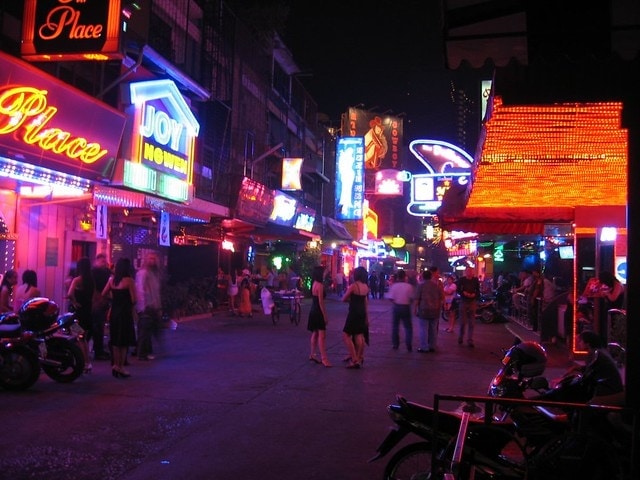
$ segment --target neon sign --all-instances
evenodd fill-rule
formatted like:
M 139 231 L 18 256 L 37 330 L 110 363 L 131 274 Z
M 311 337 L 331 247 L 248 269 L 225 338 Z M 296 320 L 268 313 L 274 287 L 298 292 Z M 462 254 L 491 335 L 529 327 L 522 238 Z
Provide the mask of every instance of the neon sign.
M 458 147 L 446 142 L 434 140 L 415 140 L 410 143 L 409 148 L 413 154 L 427 169 L 429 173 L 413 175 L 411 181 L 411 200 L 407 207 L 408 213 L 415 216 L 430 216 L 441 206 L 444 195 L 454 185 L 465 186 L 469 182 L 473 160 L 471 156 Z
M 173 81 L 169 80 L 156 80 L 129 84 L 131 107 L 127 109 L 132 118 L 132 135 L 129 159 L 125 165 L 124 185 L 182 202 L 188 200 L 192 178 L 195 142 L 199 132 L 199 124 Z M 137 179 L 138 175 L 126 173 L 142 170 L 145 172 L 143 185 Z
M 336 218 L 342 220 L 348 219 L 351 220 L 362 219 L 363 215 L 364 187 L 364 137 L 343 137 L 338 139 L 336 150 L 336 173 L 337 177 L 336 186 Z
M 0 90 L 0 136 L 16 132 L 22 132 L 21 140 L 28 145 L 35 145 L 46 151 L 64 155 L 71 159 L 77 159 L 86 164 L 94 163 L 105 156 L 107 152 L 99 143 L 87 141 L 85 137 L 74 137 L 71 133 L 60 128 L 48 126 L 57 114 L 58 108 L 47 105 L 47 91 L 24 86 Z
M 22 54 L 25 59 L 36 61 L 83 60 L 105 60 L 123 57 L 119 47 L 121 4 L 120 0 L 32 0 L 26 0 L 24 12 Z

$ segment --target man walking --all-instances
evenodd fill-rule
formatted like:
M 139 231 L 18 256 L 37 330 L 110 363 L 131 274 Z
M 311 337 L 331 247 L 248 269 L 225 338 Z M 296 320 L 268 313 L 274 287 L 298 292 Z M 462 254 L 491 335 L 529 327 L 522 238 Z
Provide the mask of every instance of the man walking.
M 158 264 L 157 254 L 154 252 L 149 252 L 145 258 L 142 267 L 137 273 L 135 278 L 137 302 L 136 307 L 138 314 L 138 341 L 137 354 L 139 360 L 152 360 L 156 357 L 152 354 L 152 337 L 158 337 L 160 332 L 161 314 L 162 310 L 161 295 L 161 282 Z
M 435 352 L 436 348 L 439 318 L 441 314 L 444 302 L 444 290 L 441 282 L 437 279 L 432 279 L 433 270 L 425 270 L 422 275 L 423 282 L 417 286 L 416 304 L 415 313 L 419 319 L 419 324 L 420 346 L 417 351 L 421 353 Z
M 403 324 L 405 335 L 405 343 L 408 351 L 412 352 L 412 335 L 413 331 L 411 313 L 411 307 L 415 294 L 415 288 L 406 281 L 406 272 L 400 269 L 397 274 L 397 279 L 390 288 L 388 293 L 388 297 L 394 305 L 392 315 L 392 345 L 393 349 L 398 349 L 400 341 L 399 336 L 399 324 Z

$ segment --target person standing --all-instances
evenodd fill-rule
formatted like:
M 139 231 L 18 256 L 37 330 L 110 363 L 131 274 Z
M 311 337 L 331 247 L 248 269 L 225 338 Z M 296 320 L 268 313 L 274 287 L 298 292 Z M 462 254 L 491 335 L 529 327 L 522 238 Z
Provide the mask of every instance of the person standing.
M 377 294 L 378 288 L 378 274 L 374 271 L 372 271 L 369 275 L 368 280 L 371 298 L 375 299 Z
M 226 300 L 227 292 L 227 277 L 224 271 L 221 267 L 218 267 L 216 279 L 217 297 L 217 306 L 222 306 Z
M 0 285 L 0 313 L 9 312 L 13 310 L 13 294 L 15 286 L 18 282 L 18 273 L 14 270 L 7 270 L 3 276 Z
M 347 367 L 351 369 L 361 368 L 364 358 L 365 339 L 368 334 L 369 329 L 368 306 L 368 297 L 369 289 L 367 283 L 367 270 L 363 267 L 357 267 L 354 271 L 354 282 L 350 285 L 342 298 L 342 302 L 348 302 L 349 306 L 347 316 L 343 330 L 343 340 L 349 352 L 351 359 Z
M 405 343 L 408 351 L 412 352 L 412 337 L 413 331 L 411 314 L 411 307 L 416 293 L 414 287 L 406 281 L 406 272 L 401 269 L 396 275 L 397 280 L 391 285 L 388 293 L 388 297 L 393 304 L 392 321 L 392 345 L 393 349 L 398 349 L 400 341 L 399 334 L 399 326 L 402 322 L 405 334 Z
M 28 269 L 23 272 L 21 285 L 15 287 L 14 311 L 18 312 L 24 303 L 29 299 L 41 296 L 40 290 L 37 286 L 37 273 L 33 270 Z
M 112 374 L 115 378 L 130 378 L 130 373 L 124 369 L 129 347 L 136 347 L 136 340 L 133 311 L 136 301 L 136 286 L 131 274 L 131 261 L 127 258 L 120 258 L 116 263 L 114 274 L 108 278 L 107 283 L 101 293 L 104 298 L 111 298 L 111 311 L 109 324 L 110 336 L 110 343 L 113 357 Z
M 310 310 L 308 319 L 307 330 L 311 332 L 310 343 L 310 353 L 309 360 L 316 363 L 324 365 L 326 367 L 332 366 L 328 359 L 326 351 L 326 329 L 328 322 L 325 307 L 325 300 L 323 278 L 325 267 L 321 266 L 315 266 L 312 273 L 312 285 L 311 289 L 312 299 L 312 305 Z M 316 356 L 316 349 L 320 354 L 320 360 Z
M 85 373 L 90 373 L 92 369 L 91 359 L 89 355 L 88 347 L 88 343 L 92 337 L 92 305 L 95 288 L 95 284 L 91 270 L 91 260 L 87 257 L 82 257 L 77 262 L 76 270 L 77 276 L 73 278 L 69 287 L 68 296 L 71 306 L 74 308 L 78 322 L 86 334 L 79 344 L 83 352 L 85 359 Z
M 235 271 L 231 270 L 228 281 L 227 286 L 227 294 L 229 301 L 229 310 L 233 316 L 236 312 L 236 300 L 239 292 L 238 281 L 238 277 Z
M 419 330 L 420 346 L 417 351 L 421 353 L 435 352 L 437 343 L 438 325 L 444 302 L 444 290 L 440 281 L 432 277 L 433 271 L 429 270 L 425 270 L 422 275 L 423 282 L 418 285 L 417 290 L 415 304 L 415 313 L 419 320 Z
M 336 294 L 339 296 L 342 296 L 344 292 L 344 275 L 342 271 L 338 270 L 335 275 L 334 280 Z
M 386 275 L 385 275 L 384 271 L 380 271 L 378 281 L 378 299 L 382 299 L 384 296 L 385 290 L 387 283 Z
M 445 296 L 444 310 L 447 316 L 448 322 L 448 327 L 445 331 L 448 333 L 452 333 L 455 328 L 456 312 L 457 308 L 456 304 L 457 288 L 454 275 L 451 274 L 446 277 L 445 283 L 443 288 Z
M 135 278 L 138 320 L 138 338 L 137 355 L 139 360 L 151 360 L 155 359 L 152 346 L 152 337 L 159 338 L 162 306 L 161 299 L 161 281 L 158 263 L 158 258 L 156 253 L 152 252 L 146 255 L 142 267 L 137 273 Z
M 478 279 L 474 274 L 474 268 L 468 266 L 465 270 L 465 274 L 459 281 L 460 302 L 459 306 L 460 312 L 460 324 L 458 340 L 458 344 L 462 344 L 465 336 L 465 329 L 467 332 L 467 343 L 469 347 L 474 348 L 474 342 L 473 337 L 475 318 L 477 307 L 477 301 L 480 296 L 480 284 Z
M 544 292 L 544 278 L 543 278 L 540 270 L 537 268 L 532 271 L 531 279 L 532 279 L 527 295 L 528 303 L 528 309 L 529 321 L 533 331 L 538 331 L 541 306 Z
M 238 315 L 243 316 L 252 317 L 251 290 L 250 282 L 249 278 L 246 276 L 241 279 L 239 290 L 239 300 Z
M 92 305 L 92 331 L 94 360 L 109 360 L 110 356 L 105 349 L 104 341 L 105 327 L 107 320 L 107 313 L 109 309 L 109 302 L 107 298 L 101 295 L 111 275 L 111 271 L 108 265 L 106 256 L 103 252 L 96 255 L 92 270 L 92 274 L 94 279 L 96 296 L 94 297 Z

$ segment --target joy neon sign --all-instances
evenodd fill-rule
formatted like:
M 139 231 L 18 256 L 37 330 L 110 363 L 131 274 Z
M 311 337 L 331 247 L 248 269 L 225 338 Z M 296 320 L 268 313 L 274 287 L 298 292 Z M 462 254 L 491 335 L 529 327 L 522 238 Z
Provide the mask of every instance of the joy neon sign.
M 24 86 L 0 89 L 0 135 L 16 133 L 18 138 L 26 144 L 39 147 L 44 150 L 63 155 L 74 160 L 78 160 L 86 164 L 92 164 L 102 158 L 109 152 L 96 142 L 91 142 L 80 136 L 75 136 L 69 132 L 51 125 L 59 109 L 47 104 L 47 90 Z

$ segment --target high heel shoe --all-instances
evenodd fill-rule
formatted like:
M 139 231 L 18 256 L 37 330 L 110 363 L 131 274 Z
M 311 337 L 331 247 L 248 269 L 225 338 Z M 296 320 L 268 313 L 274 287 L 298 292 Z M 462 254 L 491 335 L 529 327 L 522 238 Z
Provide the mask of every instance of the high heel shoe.
M 122 371 L 114 367 L 112 370 L 112 374 L 114 378 L 127 378 L 131 376 L 131 374 L 125 371 Z
M 314 356 L 310 356 L 309 359 L 309 361 L 319 364 L 323 363 L 319 360 L 319 359 Z
M 351 361 L 346 367 L 346 368 L 351 369 L 357 369 L 361 368 L 361 367 L 360 363 Z
M 327 360 L 322 360 L 321 363 L 324 367 L 332 367 L 332 364 Z
M 86 363 L 88 364 L 85 364 L 83 371 L 84 374 L 91 374 L 92 372 L 92 364 L 90 363 Z

